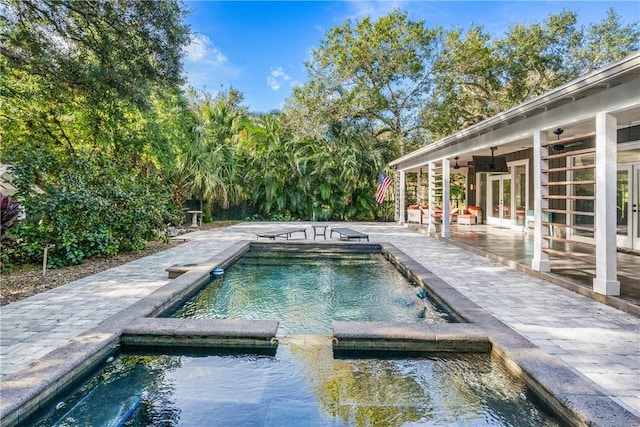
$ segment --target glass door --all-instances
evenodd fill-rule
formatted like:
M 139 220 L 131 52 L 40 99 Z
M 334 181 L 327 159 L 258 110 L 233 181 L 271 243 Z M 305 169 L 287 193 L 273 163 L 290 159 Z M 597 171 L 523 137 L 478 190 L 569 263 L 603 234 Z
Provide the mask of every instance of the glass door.
M 640 250 L 640 163 L 635 163 L 631 164 L 618 164 L 617 183 L 617 246 L 631 249 Z
M 632 248 L 636 250 L 640 250 L 640 163 L 638 163 L 633 166 L 633 186 L 631 190 L 633 196 L 631 213 L 632 211 L 632 223 L 631 232 L 633 236 Z
M 514 192 L 513 196 L 515 217 L 515 225 L 519 227 L 526 227 L 526 219 L 528 204 L 528 191 L 527 168 L 527 164 L 517 164 L 512 167 L 514 181 L 513 182 Z
M 488 175 L 488 192 L 489 208 L 487 214 L 487 223 L 492 225 L 505 226 L 510 226 L 512 216 L 511 175 Z

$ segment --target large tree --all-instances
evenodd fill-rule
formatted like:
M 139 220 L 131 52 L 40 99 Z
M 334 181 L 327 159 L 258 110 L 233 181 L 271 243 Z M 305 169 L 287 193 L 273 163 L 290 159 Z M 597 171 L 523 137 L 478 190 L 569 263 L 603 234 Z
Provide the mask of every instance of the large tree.
M 388 139 L 396 142 L 402 154 L 407 139 L 411 134 L 419 131 L 424 127 L 417 113 L 426 100 L 430 90 L 431 80 L 430 69 L 439 30 L 426 28 L 423 21 L 410 21 L 405 13 L 396 10 L 374 22 L 368 17 L 355 22 L 348 20 L 341 26 L 333 28 L 312 53 L 312 59 L 305 64 L 309 77 L 309 83 L 295 89 L 287 110 L 293 115 L 299 115 L 300 130 L 306 128 L 317 136 L 325 125 L 346 120 L 365 122 L 366 126 L 374 128 L 378 134 L 388 133 Z
M 166 187 L 158 172 L 172 167 L 193 121 L 179 87 L 182 81 L 180 57 L 190 33 L 182 21 L 184 14 L 175 0 L 144 1 L 122 0 L 78 1 L 70 0 L 8 0 L 3 2 L 0 20 L 0 84 L 0 131 L 2 160 L 15 166 L 20 199 L 27 212 L 27 218 L 10 231 L 16 235 L 11 250 L 2 253 L 16 261 L 33 261 L 41 256 L 43 247 L 55 243 L 48 262 L 53 265 L 83 262 L 86 257 L 139 249 L 169 222 L 174 221 Z M 32 183 L 45 190 L 43 194 L 33 193 Z
M 54 147 L 72 158 L 80 147 L 131 154 L 138 147 L 128 145 L 133 141 L 121 136 L 131 117 L 137 110 L 150 107 L 150 95 L 156 88 L 169 89 L 182 83 L 181 62 L 182 49 L 189 39 L 189 30 L 182 22 L 184 14 L 174 0 L 139 1 L 126 0 L 77 1 L 72 0 L 7 0 L 0 23 L 2 79 L 2 96 L 5 106 L 2 118 L 5 144 L 23 143 Z
M 611 10 L 600 23 L 590 24 L 587 28 L 577 27 L 575 13 L 566 11 L 548 16 L 545 20 L 528 25 L 514 24 L 502 38 L 495 38 L 484 31 L 482 26 L 475 25 L 465 31 L 459 28 L 442 34 L 442 50 L 433 68 L 435 84 L 431 99 L 422 112 L 423 121 L 429 124 L 429 131 L 433 139 L 441 138 L 536 97 L 589 71 L 620 59 L 638 49 L 638 33 L 636 24 L 625 26 L 621 24 L 618 16 Z
M 609 63 L 620 60 L 631 53 L 640 49 L 640 35 L 637 20 L 630 25 L 623 25 L 619 16 L 613 9 L 609 9 L 606 17 L 599 22 L 591 24 L 581 31 L 579 41 L 571 51 L 570 66 L 574 75 L 582 75 L 599 68 Z

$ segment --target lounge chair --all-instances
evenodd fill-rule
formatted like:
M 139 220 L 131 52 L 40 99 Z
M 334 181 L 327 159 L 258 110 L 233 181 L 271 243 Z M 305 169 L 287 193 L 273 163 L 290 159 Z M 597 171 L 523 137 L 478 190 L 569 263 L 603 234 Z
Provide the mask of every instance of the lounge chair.
M 455 207 L 451 206 L 453 207 L 450 207 L 449 218 L 449 223 L 452 224 L 456 218 L 458 214 L 459 209 Z M 442 221 L 442 210 L 443 209 L 435 207 L 434 217 L 437 222 L 441 223 Z
M 463 211 L 463 213 L 458 215 L 458 225 L 465 225 L 482 224 L 482 208 L 478 206 L 471 206 Z
M 332 228 L 331 231 L 330 238 L 332 238 L 334 232 L 339 234 L 341 239 L 351 240 L 354 239 L 358 239 L 359 241 L 364 238 L 369 241 L 368 235 L 348 228 Z
M 306 240 L 307 236 L 306 229 L 302 228 L 297 229 L 290 229 L 274 231 L 270 232 L 260 233 L 257 234 L 257 239 L 261 238 L 266 238 L 274 240 L 278 237 L 283 237 L 287 239 L 287 240 L 291 237 L 293 233 L 298 233 L 296 232 L 304 233 L 305 238 Z
M 410 222 L 421 223 L 421 214 L 420 207 L 417 205 L 409 205 L 407 209 L 407 222 Z

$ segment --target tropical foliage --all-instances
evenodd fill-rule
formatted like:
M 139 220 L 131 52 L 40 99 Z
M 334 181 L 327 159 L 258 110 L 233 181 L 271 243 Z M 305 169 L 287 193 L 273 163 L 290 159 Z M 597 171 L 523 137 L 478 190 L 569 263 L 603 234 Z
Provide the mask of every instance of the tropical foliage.
M 384 144 L 372 136 L 371 131 L 358 124 L 338 123 L 332 125 L 322 137 L 311 138 L 297 137 L 287 128 L 282 114 L 269 114 L 259 118 L 250 135 L 245 153 L 247 160 L 246 184 L 253 189 L 252 196 L 260 214 L 268 218 L 283 213 L 299 218 L 323 220 L 335 219 L 348 220 L 354 219 L 365 220 L 374 218 L 377 211 L 372 195 L 377 173 L 394 153 L 390 144 Z
M 182 224 L 186 199 L 201 200 L 208 208 L 250 204 L 257 219 L 371 220 L 380 216 L 380 206 L 373 200 L 378 173 L 390 159 L 536 96 L 575 77 L 619 59 L 640 48 L 637 24 L 624 26 L 613 10 L 600 22 L 579 28 L 573 11 L 550 15 L 541 22 L 513 25 L 505 35 L 497 38 L 478 25 L 446 31 L 412 19 L 398 10 L 378 19 L 349 20 L 327 32 L 306 63 L 309 81 L 296 89 L 281 112 L 250 114 L 240 91 L 233 88 L 214 94 L 182 88 L 181 58 L 192 34 L 184 23 L 185 12 L 178 0 L 76 0 L 6 0 L 0 20 L 0 103 L 1 161 L 13 165 L 18 200 L 27 217 L 5 230 L 5 199 L 3 203 L 3 264 L 39 262 L 43 249 L 54 244 L 48 255 L 51 266 L 79 263 L 88 258 L 143 248 L 145 241 L 160 235 L 167 224 Z
M 17 203 L 15 203 L 11 195 L 4 195 L 0 194 L 0 241 L 4 236 L 6 231 L 7 231 L 15 225 L 17 224 L 18 216 L 21 210 L 21 206 Z
M 242 94 L 232 89 L 227 92 L 221 91 L 213 100 L 209 94 L 192 93 L 191 107 L 198 120 L 192 131 L 193 135 L 192 143 L 179 155 L 174 184 L 174 188 L 180 191 L 180 197 L 174 193 L 174 200 L 180 200 L 182 193 L 186 193 L 210 203 L 220 199 L 224 207 L 228 207 L 230 201 L 236 202 L 241 198 L 242 187 L 239 183 L 239 166 L 236 153 L 246 133 L 244 129 L 247 124 L 246 117 L 246 108 L 241 106 Z

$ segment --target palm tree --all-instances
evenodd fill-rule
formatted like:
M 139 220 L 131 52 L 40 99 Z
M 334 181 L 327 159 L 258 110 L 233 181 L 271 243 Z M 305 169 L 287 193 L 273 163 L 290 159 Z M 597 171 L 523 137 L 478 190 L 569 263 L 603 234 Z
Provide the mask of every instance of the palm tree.
M 277 113 L 270 113 L 261 116 L 257 119 L 255 125 L 252 129 L 247 147 L 248 168 L 246 177 L 252 188 L 252 198 L 261 213 L 265 216 L 269 216 L 289 210 L 288 200 L 296 192 L 295 178 L 296 172 L 291 163 L 291 157 L 295 157 L 292 137 L 281 124 Z
M 386 144 L 374 136 L 373 132 L 358 123 L 340 122 L 330 126 L 323 140 L 324 150 L 324 157 L 321 163 L 323 181 L 320 185 L 320 197 L 328 202 L 332 215 L 344 220 L 359 219 L 373 219 L 376 207 L 373 196 L 378 173 L 385 163 L 391 144 Z
M 243 129 L 246 112 L 237 102 L 240 98 L 234 90 L 227 92 L 222 92 L 213 100 L 206 98 L 196 103 L 196 113 L 200 119 L 200 124 L 193 129 L 194 139 L 192 144 L 181 156 L 178 162 L 178 176 L 183 183 L 185 188 L 194 196 L 211 204 L 216 201 L 220 202 L 225 209 L 232 202 L 238 200 L 242 189 L 239 184 L 236 151 L 238 142 L 244 134 Z

